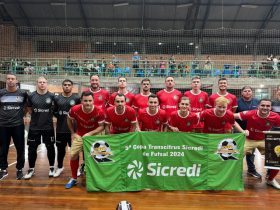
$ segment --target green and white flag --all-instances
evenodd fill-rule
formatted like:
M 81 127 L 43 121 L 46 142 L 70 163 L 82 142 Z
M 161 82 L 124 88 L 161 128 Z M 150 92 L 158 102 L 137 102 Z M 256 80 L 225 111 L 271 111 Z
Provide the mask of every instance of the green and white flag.
M 243 169 L 243 149 L 245 138 L 244 134 L 203 134 L 178 132 L 135 132 L 122 134 L 84 137 L 84 150 L 86 165 L 86 185 L 88 191 L 106 191 L 110 192 L 133 191 L 139 191 L 147 188 L 161 190 L 236 190 L 240 191 L 244 190 L 243 179 L 242 175 Z

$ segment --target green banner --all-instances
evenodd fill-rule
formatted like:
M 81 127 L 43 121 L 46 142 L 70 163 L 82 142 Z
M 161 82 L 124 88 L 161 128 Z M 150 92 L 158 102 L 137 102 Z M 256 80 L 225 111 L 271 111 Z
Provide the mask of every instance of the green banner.
M 84 138 L 84 150 L 86 165 L 86 185 L 88 191 L 106 191 L 110 192 L 131 191 L 139 191 L 145 189 L 170 190 L 236 190 L 240 191 L 244 190 L 242 174 L 243 170 L 243 149 L 245 138 L 244 134 L 204 134 L 177 132 L 136 132 L 114 135 L 93 136 Z

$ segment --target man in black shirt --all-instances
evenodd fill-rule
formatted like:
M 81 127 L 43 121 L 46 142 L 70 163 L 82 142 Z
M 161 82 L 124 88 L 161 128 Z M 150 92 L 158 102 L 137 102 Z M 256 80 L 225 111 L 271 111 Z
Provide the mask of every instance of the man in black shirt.
M 6 88 L 0 90 L 0 132 L 1 136 L 0 147 L 0 180 L 9 175 L 7 170 L 8 166 L 8 161 L 7 161 L 10 143 L 12 136 L 17 153 L 17 165 L 16 163 L 17 172 L 16 177 L 18 180 L 23 178 L 23 174 L 22 169 L 24 167 L 25 157 L 25 152 L 24 129 L 24 123 L 23 118 L 24 114 L 24 110 L 27 98 L 27 93 L 22 90 L 17 88 L 17 79 L 14 74 L 8 73 L 6 76 Z
M 37 82 L 36 91 L 32 92 L 28 97 L 28 110 L 31 115 L 30 125 L 29 130 L 27 142 L 28 147 L 28 151 L 29 169 L 27 173 L 24 177 L 26 179 L 30 179 L 35 173 L 35 164 L 37 157 L 37 149 L 41 142 L 41 136 L 42 138 L 42 142 L 46 145 L 48 158 L 50 167 L 49 173 L 49 177 L 53 177 L 54 173 L 55 151 L 54 145 L 55 141 L 54 133 L 52 109 L 53 109 L 54 94 L 49 92 L 47 88 L 47 80 L 43 77 L 38 77 Z
M 65 149 L 67 145 L 67 143 L 70 148 L 71 146 L 71 133 L 67 125 L 67 116 L 70 109 L 73 106 L 80 103 L 80 99 L 78 95 L 72 93 L 73 83 L 71 80 L 67 79 L 62 82 L 62 86 L 63 92 L 54 98 L 54 115 L 57 119 L 56 135 L 57 157 L 57 162 L 58 166 L 54 174 L 54 178 L 55 177 L 61 176 L 60 175 L 63 170 L 63 162 L 65 155 Z

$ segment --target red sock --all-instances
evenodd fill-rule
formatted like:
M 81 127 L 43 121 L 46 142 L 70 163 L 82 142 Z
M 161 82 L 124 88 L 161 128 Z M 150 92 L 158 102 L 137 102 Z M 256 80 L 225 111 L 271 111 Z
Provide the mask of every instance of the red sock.
M 276 177 L 279 171 L 279 170 L 274 169 L 270 169 L 269 171 L 269 175 L 268 180 L 271 181 Z
M 70 160 L 70 165 L 72 174 L 72 178 L 77 179 L 77 173 L 79 166 L 79 160 L 78 159 L 76 160 Z

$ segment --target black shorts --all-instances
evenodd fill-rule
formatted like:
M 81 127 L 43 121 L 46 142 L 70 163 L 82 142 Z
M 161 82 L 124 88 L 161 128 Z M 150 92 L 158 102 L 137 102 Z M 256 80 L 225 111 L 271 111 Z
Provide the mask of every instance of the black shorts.
M 56 146 L 66 147 L 68 143 L 69 148 L 70 146 L 71 148 L 71 133 L 56 133 Z
M 29 130 L 27 142 L 27 145 L 31 146 L 34 145 L 38 146 L 39 145 L 43 142 L 44 144 L 49 145 L 53 145 L 55 142 L 54 130 L 52 129 L 50 130 Z M 41 142 L 41 138 L 42 136 L 42 140 Z

